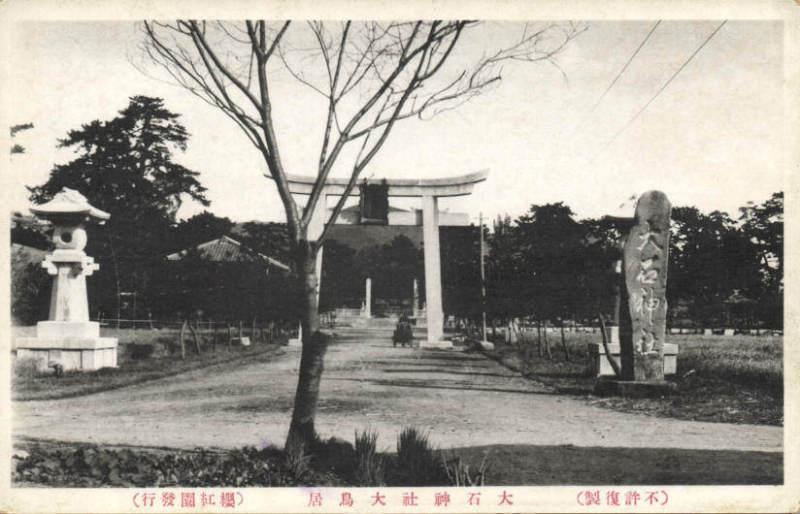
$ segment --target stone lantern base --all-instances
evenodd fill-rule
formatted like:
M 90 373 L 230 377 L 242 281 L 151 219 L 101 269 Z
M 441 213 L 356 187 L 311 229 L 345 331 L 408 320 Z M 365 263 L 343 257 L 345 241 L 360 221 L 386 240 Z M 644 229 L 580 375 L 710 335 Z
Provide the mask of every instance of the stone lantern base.
M 99 336 L 99 323 L 92 322 L 42 321 L 37 324 L 37 337 L 16 338 L 15 345 L 17 359 L 31 358 L 36 361 L 36 366 L 39 371 L 46 371 L 59 363 L 65 371 L 70 370 L 92 371 L 105 367 L 117 367 L 117 353 L 118 339 Z

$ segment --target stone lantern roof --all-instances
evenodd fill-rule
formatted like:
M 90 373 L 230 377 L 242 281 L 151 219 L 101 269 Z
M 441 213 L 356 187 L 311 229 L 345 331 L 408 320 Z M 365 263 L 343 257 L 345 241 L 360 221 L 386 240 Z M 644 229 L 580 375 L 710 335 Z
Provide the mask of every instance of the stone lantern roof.
M 81 217 L 94 220 L 101 223 L 110 218 L 110 214 L 95 207 L 89 204 L 87 199 L 82 194 L 75 190 L 64 187 L 61 191 L 54 196 L 51 200 L 43 204 L 30 207 L 30 211 L 35 215 L 41 218 L 51 220 L 67 217 Z

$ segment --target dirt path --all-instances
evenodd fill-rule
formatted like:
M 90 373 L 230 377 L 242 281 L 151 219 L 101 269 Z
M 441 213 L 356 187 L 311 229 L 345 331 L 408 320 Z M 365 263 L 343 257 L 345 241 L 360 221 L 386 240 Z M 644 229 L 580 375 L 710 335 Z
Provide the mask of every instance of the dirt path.
M 328 351 L 318 416 L 318 432 L 324 437 L 336 436 L 352 442 L 354 431 L 370 427 L 379 432 L 379 447 L 390 450 L 402 425 L 428 429 L 433 443 L 441 448 L 501 444 L 566 445 L 601 447 L 650 447 L 781 452 L 783 447 L 782 427 L 695 422 L 628 414 L 590 406 L 581 401 L 554 394 L 545 386 L 523 379 L 496 363 L 481 356 L 452 351 L 426 351 L 392 348 L 388 340 L 341 335 Z M 230 448 L 252 445 L 284 444 L 296 382 L 299 351 L 289 351 L 270 362 L 207 369 L 94 395 L 58 400 L 14 403 L 13 437 L 113 444 L 191 448 L 200 446 Z

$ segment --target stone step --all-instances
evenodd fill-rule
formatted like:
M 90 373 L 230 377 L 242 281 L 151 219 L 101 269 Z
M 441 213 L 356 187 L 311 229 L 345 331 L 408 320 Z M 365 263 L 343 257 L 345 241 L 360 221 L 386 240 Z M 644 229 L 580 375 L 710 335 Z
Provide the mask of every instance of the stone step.
M 336 327 L 328 330 L 340 336 L 346 336 L 363 335 L 366 337 L 382 337 L 391 338 L 394 332 L 394 329 L 377 328 L 342 327 Z M 416 328 L 412 330 L 415 336 L 427 336 L 427 330 L 423 328 Z

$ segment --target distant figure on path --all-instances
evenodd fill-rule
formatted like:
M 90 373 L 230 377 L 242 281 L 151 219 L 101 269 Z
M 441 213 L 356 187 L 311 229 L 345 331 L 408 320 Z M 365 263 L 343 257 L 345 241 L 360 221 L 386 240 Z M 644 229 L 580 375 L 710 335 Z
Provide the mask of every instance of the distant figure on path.
M 397 346 L 398 343 L 404 347 L 407 345 L 412 345 L 413 341 L 413 332 L 410 319 L 404 312 L 398 322 L 393 335 L 393 346 Z
M 508 322 L 506 329 L 506 343 L 512 345 L 517 345 L 519 338 L 519 328 L 518 323 L 516 318 L 511 318 Z

